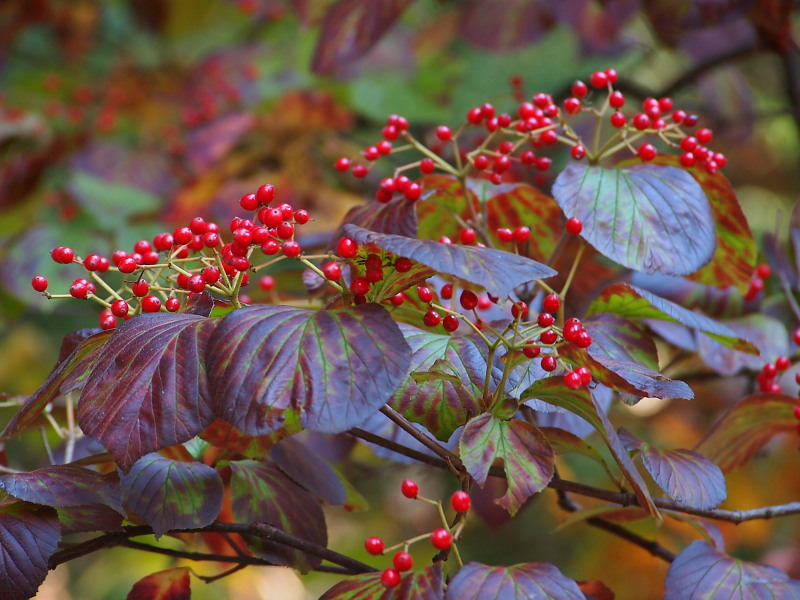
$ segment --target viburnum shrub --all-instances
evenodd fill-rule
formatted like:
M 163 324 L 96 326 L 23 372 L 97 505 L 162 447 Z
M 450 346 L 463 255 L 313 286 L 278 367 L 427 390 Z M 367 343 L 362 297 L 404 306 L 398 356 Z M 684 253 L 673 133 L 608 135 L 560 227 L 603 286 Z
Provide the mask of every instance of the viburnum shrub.
M 33 274 L 32 288 L 51 299 L 71 298 L 99 304 L 99 327 L 66 336 L 58 362 L 46 382 L 24 402 L 0 436 L 3 442 L 47 422 L 64 441 L 49 465 L 25 472 L 2 466 L 0 598 L 31 598 L 51 567 L 102 548 L 119 545 L 147 553 L 167 550 L 134 537 L 175 535 L 171 555 L 245 565 L 288 565 L 302 572 L 331 569 L 344 577 L 323 598 L 480 598 L 547 597 L 560 599 L 613 598 L 601 581 L 576 582 L 546 562 L 487 567 L 461 554 L 458 544 L 470 535 L 474 494 L 489 494 L 488 478 L 503 478 L 508 487 L 494 502 L 513 516 L 532 499 L 550 489 L 571 520 L 601 528 L 671 563 L 664 585 L 667 600 L 722 597 L 717 592 L 736 588 L 744 598 L 798 598 L 800 584 L 777 570 L 727 556 L 715 521 L 741 522 L 800 513 L 800 503 L 737 511 L 717 508 L 726 500 L 725 474 L 753 458 L 776 433 L 798 430 L 798 398 L 783 393 L 800 338 L 800 329 L 789 339 L 785 323 L 761 313 L 762 307 L 783 297 L 796 309 L 785 275 L 791 260 L 777 241 L 769 251 L 771 266 L 757 263 L 757 246 L 732 188 L 721 173 L 726 157 L 713 148 L 713 133 L 667 98 L 649 98 L 635 108 L 615 86 L 618 74 L 612 68 L 575 83 L 564 100 L 538 92 L 506 113 L 488 103 L 468 110 L 464 122 L 418 136 L 402 116 L 389 116 L 380 139 L 359 157 L 340 157 L 333 167 L 374 181 L 376 200 L 351 210 L 321 249 L 303 243 L 303 227 L 315 214 L 281 201 L 281 192 L 266 184 L 240 198 L 241 215 L 225 224 L 201 218 L 105 257 L 57 246 L 51 258 L 76 270 L 70 289 L 51 289 L 43 276 Z M 452 476 L 450 501 L 429 498 L 414 480 L 403 481 L 400 495 L 435 507 L 437 526 L 390 545 L 374 534 L 363 542 L 371 564 L 329 548 L 323 506 L 352 505 L 353 489 L 303 431 L 360 439 L 382 454 L 440 469 Z M 691 399 L 695 393 L 678 375 L 744 373 L 730 408 L 691 449 L 661 447 L 612 425 L 609 407 L 642 399 Z M 650 519 L 668 528 L 690 522 L 698 536 L 673 550 L 628 528 L 628 521 Z M 189 569 L 179 568 L 146 577 L 135 585 L 136 598 L 169 587 L 189 593 Z M 287 261 L 301 266 L 308 299 L 298 299 L 275 282 L 276 267 Z M 580 454 L 597 464 L 591 484 L 559 475 L 561 455 Z M 269 301 L 255 304 L 243 292 L 255 277 Z M 430 545 L 430 559 L 415 565 L 409 550 L 420 541 Z M 549 186 L 548 170 L 567 161 Z M 711 311 L 723 304 L 730 326 Z

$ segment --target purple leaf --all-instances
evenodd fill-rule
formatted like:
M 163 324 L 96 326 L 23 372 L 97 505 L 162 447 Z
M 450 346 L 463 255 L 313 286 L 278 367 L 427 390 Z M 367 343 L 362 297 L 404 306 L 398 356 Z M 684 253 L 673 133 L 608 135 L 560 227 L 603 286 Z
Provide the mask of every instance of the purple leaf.
M 374 46 L 392 26 L 412 0 L 339 0 L 327 10 L 322 23 L 311 66 L 313 72 L 319 75 L 331 75 L 359 58 Z
M 736 559 L 714 549 L 705 541 L 697 540 L 684 549 L 670 566 L 665 582 L 665 600 L 793 600 L 800 597 L 800 581 L 791 579 L 783 572 L 775 568 Z
M 698 335 L 696 341 L 697 349 L 704 363 L 720 375 L 730 376 L 735 374 L 744 368 L 758 370 L 767 362 L 773 362 L 778 356 L 790 354 L 789 349 L 788 333 L 784 324 L 779 320 L 763 314 L 752 314 L 724 322 L 737 336 L 750 341 L 760 352 L 758 357 L 726 347 L 705 335 Z
M 399 325 L 412 351 L 410 374 L 429 371 L 443 362 L 459 381 L 452 381 L 448 378 L 435 378 L 425 381 L 417 381 L 410 375 L 391 397 L 390 405 L 410 420 L 423 425 L 440 440 L 447 440 L 458 427 L 464 425 L 472 416 L 481 412 L 480 402 L 487 368 L 485 344 L 477 338 L 467 336 L 435 334 L 406 325 Z M 501 380 L 502 372 L 497 366 L 493 366 L 491 376 L 495 385 Z
M 42 385 L 29 397 L 21 408 L 13 416 L 0 435 L 0 441 L 4 441 L 23 431 L 35 423 L 48 404 L 53 401 L 61 394 L 81 387 L 104 344 L 111 334 L 110 330 L 86 337 L 68 356 L 59 362 Z M 72 344 L 65 339 L 62 349 Z
M 552 187 L 554 197 L 566 215 L 580 219 L 584 225 L 582 236 L 603 255 L 626 267 L 643 272 L 687 275 L 696 271 L 711 260 L 716 248 L 716 236 L 711 208 L 702 188 L 690 174 L 674 167 L 646 164 L 625 168 L 609 168 L 580 165 L 572 162 L 560 173 Z
M 234 311 L 220 321 L 209 345 L 208 356 L 209 379 L 217 415 L 249 435 L 263 435 L 280 429 L 287 420 L 297 419 L 304 428 L 327 433 L 338 433 L 364 422 L 388 400 L 407 372 L 411 353 L 399 329 L 386 310 L 373 303 L 352 308 L 314 311 L 284 306 L 254 306 Z
M 120 487 L 115 474 L 107 475 L 81 467 L 72 465 L 57 465 L 38 469 L 30 472 L 0 475 L 0 488 L 10 495 L 28 502 L 55 507 L 67 507 L 88 504 L 104 504 L 121 512 Z
M 157 313 L 137 316 L 116 329 L 98 356 L 83 390 L 77 412 L 80 425 L 86 434 L 104 445 L 123 470 L 127 470 L 140 458 L 149 452 L 189 440 L 211 423 L 214 417 L 209 404 L 203 354 L 216 321 L 191 314 L 171 314 Z
M 321 596 L 320 600 L 443 600 L 444 596 L 441 563 L 438 562 L 432 565 L 403 574 L 399 585 L 392 589 L 388 589 L 380 582 L 381 573 L 371 573 L 351 577 L 337 584 Z
M 502 460 L 508 484 L 508 489 L 505 495 L 495 502 L 513 516 L 529 497 L 545 489 L 553 476 L 555 455 L 535 426 L 521 419 L 501 420 L 488 413 L 484 413 L 473 419 L 465 426 L 459 445 L 461 457 L 468 471 L 481 486 L 485 485 L 491 467 L 496 459 Z
M 230 462 L 231 473 L 230 488 L 233 518 L 238 522 L 250 523 L 263 522 L 274 526 L 291 535 L 322 546 L 327 546 L 327 532 L 324 516 L 319 502 L 308 492 L 293 482 L 271 461 L 240 460 Z M 260 557 L 297 568 L 304 572 L 314 569 L 320 564 L 321 559 L 289 547 L 258 538 L 247 537 L 250 548 Z
M 55 510 L 49 507 L 37 506 L 23 502 L 13 502 L 0 505 L 0 566 L 0 597 L 6 600 L 26 600 L 36 595 L 37 590 L 45 578 L 49 570 L 48 561 L 55 550 L 61 537 L 60 528 Z
M 492 567 L 475 562 L 470 562 L 459 571 L 449 584 L 445 600 L 584 600 L 584 595 L 580 590 L 576 582 L 564 576 L 555 565 L 544 563 L 526 563 L 503 567 Z
M 795 433 L 797 422 L 793 412 L 798 400 L 787 395 L 773 394 L 760 394 L 746 397 L 725 414 L 708 432 L 702 440 L 696 445 L 695 450 L 718 465 L 724 472 L 728 472 L 745 463 L 756 454 L 776 433 Z
M 345 225 L 344 230 L 347 235 L 360 243 L 372 243 L 399 256 L 403 256 L 413 259 L 441 273 L 455 276 L 466 281 L 486 288 L 489 292 L 502 298 L 508 297 L 518 285 L 539 279 L 551 277 L 557 273 L 547 266 L 532 260 L 507 252 L 492 249 L 469 246 L 444 244 L 435 241 L 414 239 L 396 235 L 375 233 L 353 225 Z
M 62 535 L 96 531 L 110 532 L 115 531 L 122 531 L 123 515 L 103 504 L 86 504 L 86 505 L 63 507 L 58 508 L 58 518 L 61 528 Z
M 387 203 L 371 202 L 351 208 L 342 220 L 342 224 L 333 235 L 331 241 L 331 246 L 334 247 L 340 238 L 344 235 L 342 229 L 344 225 L 350 223 L 376 232 L 400 235 L 410 237 L 417 237 L 417 216 L 415 203 L 409 202 L 403 197 L 398 197 Z
M 271 449 L 270 456 L 285 474 L 301 486 L 333 505 L 342 505 L 346 500 L 346 490 L 339 477 L 326 460 L 305 444 L 291 437 L 283 440 Z
M 190 569 L 186 567 L 180 567 L 150 574 L 136 582 L 127 596 L 125 600 L 191 600 L 191 588 Z
M 201 528 L 212 523 L 221 510 L 224 491 L 222 479 L 213 468 L 198 462 L 182 462 L 166 458 L 156 453 L 151 453 L 138 460 L 126 474 L 121 475 L 122 499 L 127 508 L 140 516 L 151 526 L 156 538 L 173 529 Z

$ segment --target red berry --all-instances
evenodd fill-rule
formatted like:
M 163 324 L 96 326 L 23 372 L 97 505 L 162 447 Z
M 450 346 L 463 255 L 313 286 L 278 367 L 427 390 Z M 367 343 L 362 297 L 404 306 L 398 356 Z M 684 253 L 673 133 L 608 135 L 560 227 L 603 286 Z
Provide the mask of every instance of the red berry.
M 89 292 L 89 287 L 86 281 L 78 279 L 80 280 L 75 280 L 68 290 L 71 296 L 81 299 L 86 297 Z
M 415 201 L 421 197 L 422 189 L 420 185 L 416 183 L 411 183 L 405 188 L 404 195 L 408 201 Z
M 445 330 L 449 332 L 452 332 L 457 330 L 459 326 L 460 322 L 458 317 L 452 314 L 448 314 L 443 318 L 442 324 Z
M 364 165 L 357 164 L 352 167 L 352 174 L 357 178 L 363 178 L 367 176 L 368 170 Z
M 608 68 L 604 71 L 607 77 L 609 82 L 613 84 L 617 82 L 618 76 L 618 75 L 617 71 L 613 68 Z
M 588 92 L 588 88 L 584 82 L 578 80 L 573 83 L 571 87 L 571 92 L 573 96 L 577 98 L 581 98 L 585 96 Z
M 633 118 L 632 122 L 634 127 L 638 130 L 642 131 L 646 129 L 650 126 L 650 120 L 648 116 L 642 113 L 637 113 Z
M 189 277 L 187 284 L 187 289 L 192 292 L 196 293 L 200 293 L 204 291 L 205 287 L 205 282 L 202 275 L 196 274 Z
M 158 297 L 151 295 L 143 297 L 140 303 L 143 312 L 147 313 L 151 313 L 159 311 L 161 307 L 161 303 Z
M 624 126 L 626 122 L 626 118 L 624 114 L 618 111 L 611 114 L 609 120 L 613 127 L 620 128 Z
M 44 292 L 47 288 L 48 284 L 48 280 L 44 276 L 38 275 L 33 277 L 31 284 L 34 290 L 38 292 Z
M 574 343 L 580 348 L 588 348 L 592 344 L 593 340 L 592 336 L 585 330 L 584 330 L 579 333 Z
M 427 287 L 421 285 L 417 287 L 417 294 L 420 301 L 424 303 L 429 303 L 433 298 L 433 292 Z
M 195 235 L 205 233 L 206 229 L 206 220 L 202 217 L 196 217 L 189 222 L 189 230 Z M 180 242 L 182 245 L 188 242 Z
M 265 205 L 270 203 L 275 197 L 275 187 L 271 184 L 265 184 L 258 188 L 255 194 L 258 203 Z M 347 170 L 347 165 L 345 165 L 344 169 L 340 169 L 338 163 L 336 168 L 340 170 Z M 347 161 L 346 157 L 345 159 L 338 159 L 341 160 Z
M 251 193 L 241 196 L 239 203 L 242 208 L 247 211 L 252 211 L 256 210 L 259 206 L 259 202 L 255 194 Z
M 527 315 L 528 311 L 528 307 L 526 303 L 522 301 L 518 301 L 512 304 L 511 311 L 512 316 L 516 319 L 524 320 Z
M 441 317 L 437 311 L 430 309 L 424 314 L 423 319 L 424 324 L 428 327 L 434 327 L 438 325 L 441 321 Z
M 602 88 L 607 86 L 609 79 L 605 72 L 601 71 L 597 71 L 592 73 L 589 80 L 591 85 L 596 88 Z
M 478 296 L 473 292 L 469 290 L 462 290 L 460 297 L 460 303 L 462 307 L 466 310 L 472 310 L 477 306 L 478 302 Z
M 585 150 L 584 146 L 580 145 L 581 144 L 576 144 L 570 149 L 570 153 L 571 157 L 575 160 L 580 160 L 584 158 L 586 154 L 586 150 Z
M 800 345 L 800 327 L 793 332 L 793 340 L 796 345 Z
M 687 167 L 693 166 L 695 163 L 695 155 L 691 152 L 684 152 L 680 155 L 679 160 L 682 166 Z
M 537 322 L 540 327 L 545 328 L 552 326 L 555 320 L 552 314 L 548 312 L 544 312 L 539 314 L 537 318 Z
M 545 344 L 554 344 L 558 339 L 558 335 L 556 331 L 551 329 L 542 332 L 539 337 L 540 341 Z
M 518 243 L 523 243 L 529 240 L 531 235 L 530 229 L 525 226 L 517 226 L 512 233 L 513 240 Z
M 541 350 L 539 346 L 535 346 L 533 342 L 527 342 L 523 349 L 523 354 L 528 358 L 534 358 L 539 356 Z
M 116 318 L 108 311 L 105 310 L 100 313 L 99 318 L 99 324 L 102 330 L 107 330 L 113 329 L 117 326 Z
M 284 255 L 291 258 L 295 258 L 299 255 L 301 251 L 301 247 L 299 243 L 293 240 L 287 240 L 281 245 L 281 249 Z
M 566 222 L 565 228 L 567 232 L 571 235 L 577 235 L 581 233 L 583 227 L 581 221 L 574 217 L 570 217 Z
M 338 241 L 336 251 L 339 256 L 343 258 L 352 258 L 356 256 L 358 251 L 358 246 L 355 241 L 348 237 L 343 237 Z
M 617 109 L 622 107 L 625 102 L 625 98 L 621 91 L 613 91 L 609 96 L 608 100 L 611 107 Z
M 436 128 L 436 136 L 439 140 L 444 141 L 449 141 L 452 137 L 452 132 L 448 126 L 441 125 Z
M 638 155 L 642 161 L 649 161 L 656 157 L 656 148 L 651 144 L 642 144 L 638 149 Z
M 175 297 L 168 297 L 165 303 L 166 310 L 170 312 L 175 312 L 179 310 L 180 306 L 180 300 Z
M 338 281 L 341 277 L 341 268 L 339 264 L 334 262 L 329 262 L 322 266 L 322 271 L 327 279 L 333 281 Z
M 193 240 L 194 236 L 192 230 L 188 227 L 180 227 L 175 229 L 172 235 L 175 244 L 182 245 L 187 244 Z
M 429 174 L 435 172 L 435 164 L 433 160 L 429 158 L 425 158 L 420 161 L 420 167 L 419 165 L 420 171 L 424 174 Z
M 449 283 L 443 285 L 440 291 L 440 297 L 444 299 L 448 299 L 452 298 L 453 286 Z
M 711 130 L 707 128 L 697 130 L 695 136 L 700 144 L 707 144 L 712 140 L 713 134 Z
M 401 484 L 401 492 L 405 497 L 410 499 L 414 499 L 418 496 L 419 490 L 419 485 L 414 481 L 409 479 L 405 479 Z
M 550 372 L 556 369 L 557 363 L 556 358 L 550 355 L 546 355 L 541 360 L 541 366 L 543 370 Z
M 400 572 L 406 571 L 410 570 L 413 566 L 413 558 L 409 553 L 405 552 L 399 552 L 394 555 L 393 559 L 393 563 L 396 570 Z
M 304 224 L 308 222 L 310 217 L 308 212 L 304 209 L 300 209 L 294 212 L 294 217 L 295 223 L 300 224 Z
M 380 577 L 382 585 L 388 589 L 398 586 L 401 580 L 401 576 L 397 569 L 386 569 L 381 573 L 381 577 Z
M 580 376 L 581 380 L 581 384 L 585 386 L 590 384 L 592 380 L 592 376 L 590 371 L 584 367 L 577 367 L 574 372 Z
M 505 228 L 499 228 L 495 231 L 498 237 L 502 242 L 511 242 L 513 238 L 513 233 L 511 229 Z
M 452 507 L 456 512 L 463 513 L 468 511 L 471 505 L 471 500 L 469 495 L 465 492 L 460 490 L 453 493 L 451 497 L 450 502 Z
M 560 300 L 557 294 L 551 293 L 544 298 L 543 303 L 543 310 L 549 313 L 555 313 L 559 310 L 560 306 Z
M 379 555 L 383 553 L 384 547 L 384 543 L 382 539 L 378 537 L 368 537 L 365 541 L 364 545 L 367 552 L 372 555 Z
M 394 265 L 396 270 L 401 273 L 408 272 L 412 268 L 413 264 L 411 260 L 405 257 L 398 257 L 395 261 Z
M 475 168 L 479 170 L 485 170 L 489 165 L 489 158 L 485 155 L 480 154 L 476 156 L 473 161 Z
M 569 114 L 575 114 L 581 111 L 581 100 L 576 97 L 567 97 L 563 103 L 564 111 Z
M 135 259 L 131 257 L 126 257 L 120 261 L 117 266 L 120 272 L 127 274 L 132 273 L 138 266 Z
M 545 171 L 549 169 L 552 164 L 552 159 L 548 157 L 544 156 L 537 156 L 535 162 L 535 166 L 537 170 L 541 171 Z
M 772 271 L 769 265 L 762 263 L 757 266 L 756 271 L 756 275 L 762 279 L 767 279 L 772 275 Z
M 564 377 L 564 382 L 567 387 L 571 389 L 576 390 L 583 386 L 581 375 L 574 371 L 569 371 Z
M 388 155 L 392 149 L 392 145 L 389 141 L 383 140 L 379 142 L 375 145 L 380 155 Z
M 291 238 L 294 234 L 294 225 L 287 221 L 282 221 L 277 227 L 277 236 L 282 239 L 286 240 Z
M 452 543 L 452 536 L 448 530 L 441 528 L 434 530 L 431 534 L 431 544 L 436 548 L 440 550 L 444 550 L 450 547 Z
M 791 364 L 789 357 L 785 356 L 779 356 L 775 362 L 775 366 L 778 371 L 783 371 L 789 368 Z
M 476 239 L 477 235 L 474 229 L 469 228 L 461 230 L 459 237 L 460 240 L 463 244 L 470 245 L 474 243 Z

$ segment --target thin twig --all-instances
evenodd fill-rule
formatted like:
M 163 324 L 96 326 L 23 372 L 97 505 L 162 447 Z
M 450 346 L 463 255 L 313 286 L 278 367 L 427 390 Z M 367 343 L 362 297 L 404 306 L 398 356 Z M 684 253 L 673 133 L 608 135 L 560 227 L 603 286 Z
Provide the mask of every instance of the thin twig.
M 380 410 L 386 416 L 407 433 L 443 459 L 454 469 L 459 472 L 463 472 L 464 468 L 460 458 L 417 429 L 399 413 L 387 405 L 384 405 Z

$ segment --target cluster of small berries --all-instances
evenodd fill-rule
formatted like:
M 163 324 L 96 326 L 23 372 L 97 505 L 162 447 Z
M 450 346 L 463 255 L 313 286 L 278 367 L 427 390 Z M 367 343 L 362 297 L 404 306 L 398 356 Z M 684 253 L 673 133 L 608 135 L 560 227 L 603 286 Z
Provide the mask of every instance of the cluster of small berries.
M 444 522 L 444 527 L 435 529 L 429 533 L 405 541 L 387 550 L 381 537 L 368 537 L 365 541 L 365 548 L 368 553 L 375 556 L 382 555 L 386 551 L 395 548 L 403 548 L 393 555 L 393 567 L 385 569 L 381 574 L 381 582 L 385 587 L 390 589 L 400 585 L 402 573 L 411 570 L 413 566 L 413 558 L 408 552 L 410 545 L 418 541 L 429 539 L 432 546 L 438 550 L 448 550 L 454 543 L 454 535 Z M 401 483 L 401 492 L 406 498 L 420 500 L 441 507 L 441 502 L 437 500 L 430 500 L 419 495 L 419 486 L 415 481 L 407 479 Z M 451 495 L 450 504 L 456 513 L 465 513 L 471 508 L 471 498 L 465 491 L 456 491 Z
M 755 300 L 761 293 L 764 289 L 765 285 L 765 281 L 771 277 L 772 271 L 769 265 L 763 263 L 758 265 L 754 274 L 750 281 L 746 292 L 744 298 L 749 301 Z
M 791 366 L 791 360 L 786 356 L 779 356 L 774 363 L 765 363 L 757 376 L 757 381 L 760 391 L 766 393 L 780 394 L 782 391 L 782 387 L 776 380 L 777 377 Z M 800 385 L 800 371 L 796 376 L 796 380 Z

